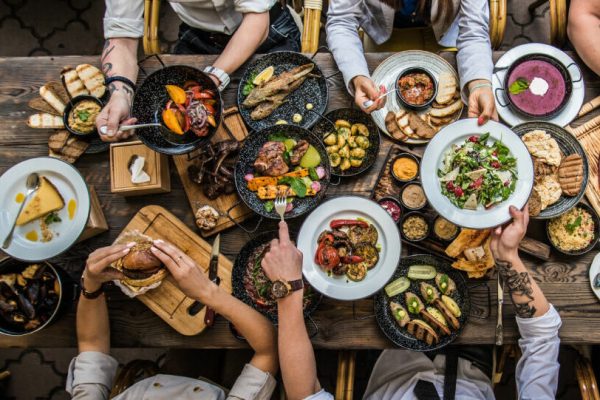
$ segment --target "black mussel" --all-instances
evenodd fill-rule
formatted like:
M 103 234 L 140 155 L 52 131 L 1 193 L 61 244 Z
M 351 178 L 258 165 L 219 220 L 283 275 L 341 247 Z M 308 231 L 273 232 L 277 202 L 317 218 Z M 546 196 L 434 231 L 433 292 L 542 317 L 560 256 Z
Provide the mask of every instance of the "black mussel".
M 24 326 L 25 329 L 28 330 L 33 330 L 37 328 L 41 325 L 42 322 L 39 319 L 35 318 L 37 319 L 32 319 L 27 321 Z
M 0 301 L 0 311 L 7 313 L 14 311 L 16 308 L 16 304 L 12 304 L 8 302 L 1 300 Z
M 39 300 L 40 288 L 40 283 L 37 281 L 31 281 L 25 288 L 25 293 L 27 297 L 27 298 L 33 305 L 37 304 L 38 300 Z
M 19 312 L 14 312 L 10 314 L 10 322 L 17 324 L 24 324 L 26 320 L 26 317 L 22 314 Z
M 44 282 L 53 281 L 54 279 L 54 275 L 49 271 L 43 271 L 42 274 L 42 279 Z
M 52 293 L 50 293 L 41 301 L 40 305 L 41 305 L 46 309 L 49 311 L 53 311 L 58 301 L 58 296 Z
M 593 285 L 595 289 L 596 288 L 600 289 L 600 273 L 598 273 L 595 277 L 593 281 Z
M 16 295 L 15 291 L 13 289 L 10 285 L 3 281 L 0 281 L 0 295 L 2 295 L 5 299 L 9 299 L 15 297 Z
M 40 280 L 45 272 L 47 267 L 46 264 L 40 264 L 36 271 L 35 272 L 32 277 L 32 279 L 36 280 Z
M 19 293 L 17 297 L 17 301 L 19 308 L 23 313 L 25 315 L 29 318 L 34 318 L 35 316 L 35 309 L 32 304 L 25 296 L 23 293 Z

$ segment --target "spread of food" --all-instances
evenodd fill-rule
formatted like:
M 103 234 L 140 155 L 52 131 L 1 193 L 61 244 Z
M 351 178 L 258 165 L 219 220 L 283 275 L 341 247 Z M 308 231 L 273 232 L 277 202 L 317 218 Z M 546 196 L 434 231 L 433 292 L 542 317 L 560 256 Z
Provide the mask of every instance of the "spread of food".
M 169 99 L 163 109 L 161 116 L 164 124 L 173 134 L 182 135 L 189 131 L 193 132 L 196 136 L 201 137 L 207 136 L 209 132 L 209 127 L 217 128 L 215 105 L 216 102 L 214 90 L 203 88 L 198 82 L 192 81 L 186 81 L 182 87 L 175 85 L 166 85 L 165 89 L 169 95 Z
M 345 276 L 352 281 L 362 281 L 367 276 L 367 272 L 376 266 L 379 260 L 380 245 L 378 243 L 379 235 L 375 226 L 362 219 L 336 219 L 329 222 L 330 230 L 322 231 L 317 240 L 318 244 L 314 259 L 315 263 L 331 276 Z
M 334 171 L 338 169 L 343 172 L 352 168 L 356 168 L 361 167 L 366 157 L 367 151 L 371 145 L 369 138 L 370 133 L 366 125 L 359 123 L 352 124 L 346 120 L 336 120 L 335 125 L 336 131 L 328 134 L 324 137 L 324 141 L 331 165 Z
M 48 321 L 58 308 L 61 291 L 61 286 L 54 272 L 45 264 L 30 264 L 20 272 L 0 273 L 0 317 L 1 321 L 0 326 L 10 331 L 23 332 L 29 332 L 35 330 Z
M 274 207 L 274 199 L 279 195 L 288 197 L 286 212 L 290 212 L 294 206 L 294 198 L 301 198 L 315 196 L 321 189 L 320 180 L 327 174 L 322 164 L 321 157 L 317 149 L 304 139 L 296 140 L 281 133 L 276 133 L 269 136 L 268 141 L 262 145 L 254 162 L 252 170 L 247 172 L 244 177 L 248 189 L 256 194 L 258 198 L 264 201 L 264 207 L 267 212 L 271 212 Z
M 414 158 L 414 157 L 407 154 L 400 156 L 396 158 L 392 164 L 392 174 L 394 178 L 401 182 L 407 182 L 412 180 L 416 178 L 418 174 L 418 162 Z
M 430 229 L 429 223 L 427 219 L 422 215 L 418 213 L 407 213 L 401 223 L 401 230 L 402 236 L 406 239 L 410 241 L 418 241 L 426 238 L 429 233 Z
M 70 129 L 81 134 L 91 134 L 96 128 L 96 119 L 101 110 L 101 105 L 96 101 L 87 99 L 83 99 L 75 103 L 68 115 L 68 119 L 67 124 Z
M 444 154 L 442 164 L 438 171 L 438 176 L 442 193 L 456 206 L 462 209 L 476 210 L 481 205 L 487 209 L 508 199 L 515 189 L 517 180 L 516 159 L 510 154 L 510 150 L 499 140 L 494 141 L 491 145 L 487 143 L 490 134 L 469 136 L 461 145 L 453 144 Z
M 410 210 L 418 210 L 422 208 L 428 203 L 421 185 L 417 183 L 410 183 L 402 189 L 400 197 L 402 205 Z
M 428 73 L 424 72 L 412 72 L 402 73 L 399 78 L 397 83 L 400 99 L 406 104 L 410 106 L 422 106 L 429 102 L 435 94 L 435 84 L 431 74 Z
M 566 253 L 579 253 L 589 247 L 591 243 L 596 242 L 597 238 L 598 227 L 592 215 L 592 210 L 582 206 L 576 206 L 565 213 L 548 221 L 547 227 L 548 235 L 552 245 L 560 251 Z
M 251 76 L 243 87 L 242 94 L 246 96 L 242 104 L 245 108 L 253 109 L 250 115 L 253 120 L 261 120 L 269 116 L 280 106 L 286 101 L 287 97 L 302 85 L 307 78 L 311 77 L 311 73 L 315 66 L 312 62 L 283 72 L 278 75 L 274 75 L 274 67 L 270 66 L 259 74 L 255 76 Z M 293 121 L 299 123 L 302 121 Z

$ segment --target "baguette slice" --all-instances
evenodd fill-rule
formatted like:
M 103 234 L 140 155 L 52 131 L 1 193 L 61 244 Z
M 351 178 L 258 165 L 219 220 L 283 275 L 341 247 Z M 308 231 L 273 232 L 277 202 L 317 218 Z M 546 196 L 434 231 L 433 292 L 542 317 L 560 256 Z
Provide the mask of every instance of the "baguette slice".
M 37 113 L 29 116 L 27 121 L 27 125 L 32 128 L 41 129 L 57 129 L 64 128 L 63 120 L 61 117 L 47 113 Z
M 41 97 L 61 115 L 63 114 L 65 108 L 65 104 L 57 94 L 52 90 L 48 84 L 47 84 L 39 88 L 39 93 Z
M 461 109 L 462 105 L 462 101 L 459 99 L 449 105 L 443 108 L 432 108 L 429 113 L 430 116 L 440 118 L 449 116 L 455 113 Z
M 400 128 L 396 120 L 396 116 L 393 111 L 389 111 L 385 117 L 385 121 L 386 129 L 393 138 L 398 140 L 405 141 L 409 138 L 405 135 Z
M 103 96 L 106 89 L 104 76 L 101 71 L 97 68 L 89 64 L 81 64 L 76 67 L 76 71 L 79 77 L 83 82 L 86 88 L 90 93 L 91 95 L 99 98 Z
M 45 113 L 47 113 L 55 115 L 60 115 L 56 110 L 41 97 L 37 97 L 32 99 L 28 102 L 28 106 L 33 109 Z
M 70 98 L 62 82 L 58 81 L 48 81 L 45 86 L 50 90 L 65 104 L 67 104 L 70 100 Z
M 72 98 L 81 95 L 89 95 L 89 92 L 85 86 L 83 82 L 79 77 L 76 70 L 69 66 L 65 66 L 61 72 L 62 81 L 67 90 L 69 94 Z
M 452 101 L 457 90 L 457 84 L 456 79 L 453 73 L 447 72 L 442 72 L 439 76 L 438 80 L 439 82 L 438 86 L 438 90 L 435 101 L 440 104 L 445 105 Z

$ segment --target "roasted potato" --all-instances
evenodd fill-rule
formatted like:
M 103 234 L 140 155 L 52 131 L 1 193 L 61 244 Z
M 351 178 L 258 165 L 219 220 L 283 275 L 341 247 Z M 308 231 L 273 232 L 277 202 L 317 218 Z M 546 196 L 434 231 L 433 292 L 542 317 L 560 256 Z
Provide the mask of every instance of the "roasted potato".
M 362 148 L 355 148 L 350 151 L 350 156 L 353 158 L 364 158 L 366 155 L 366 151 Z
M 338 130 L 343 127 L 347 128 L 351 128 L 351 123 L 346 120 L 339 119 L 341 120 L 335 120 L 335 125 Z
M 353 125 L 352 124 L 351 132 L 353 135 L 357 135 L 357 134 L 368 137 L 369 136 L 369 132 L 367 127 L 363 124 L 361 123 L 357 123 Z
M 350 150 L 349 146 L 345 145 L 347 146 L 342 147 L 338 152 L 339 156 L 343 158 L 349 158 L 350 156 Z
M 340 164 L 340 168 L 343 172 L 351 167 L 351 163 L 349 158 L 343 158 L 343 159 Z
M 351 158 L 350 161 L 351 166 L 354 167 L 360 167 L 362 164 L 363 163 L 363 159 L 361 158 L 362 159 Z
M 326 146 L 326 151 L 329 155 L 330 154 L 338 153 L 340 149 L 339 146 L 336 145 Z
M 330 133 L 325 137 L 324 142 L 327 146 L 335 145 L 337 142 L 337 134 L 333 133 Z
M 329 154 L 330 163 L 332 167 L 336 167 L 340 165 L 341 161 L 341 158 L 339 154 L 337 153 L 333 153 Z
M 368 138 L 363 136 L 358 136 L 354 138 L 354 141 L 360 148 L 367 149 L 370 147 L 370 143 Z

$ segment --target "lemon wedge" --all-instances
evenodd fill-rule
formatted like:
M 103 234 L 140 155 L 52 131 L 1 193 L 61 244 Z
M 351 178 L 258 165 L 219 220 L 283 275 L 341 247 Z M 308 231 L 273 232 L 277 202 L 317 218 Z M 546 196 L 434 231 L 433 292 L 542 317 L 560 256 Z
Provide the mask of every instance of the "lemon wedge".
M 255 85 L 259 85 L 270 80 L 273 76 L 274 72 L 274 66 L 269 66 L 259 73 L 255 78 L 252 83 Z

